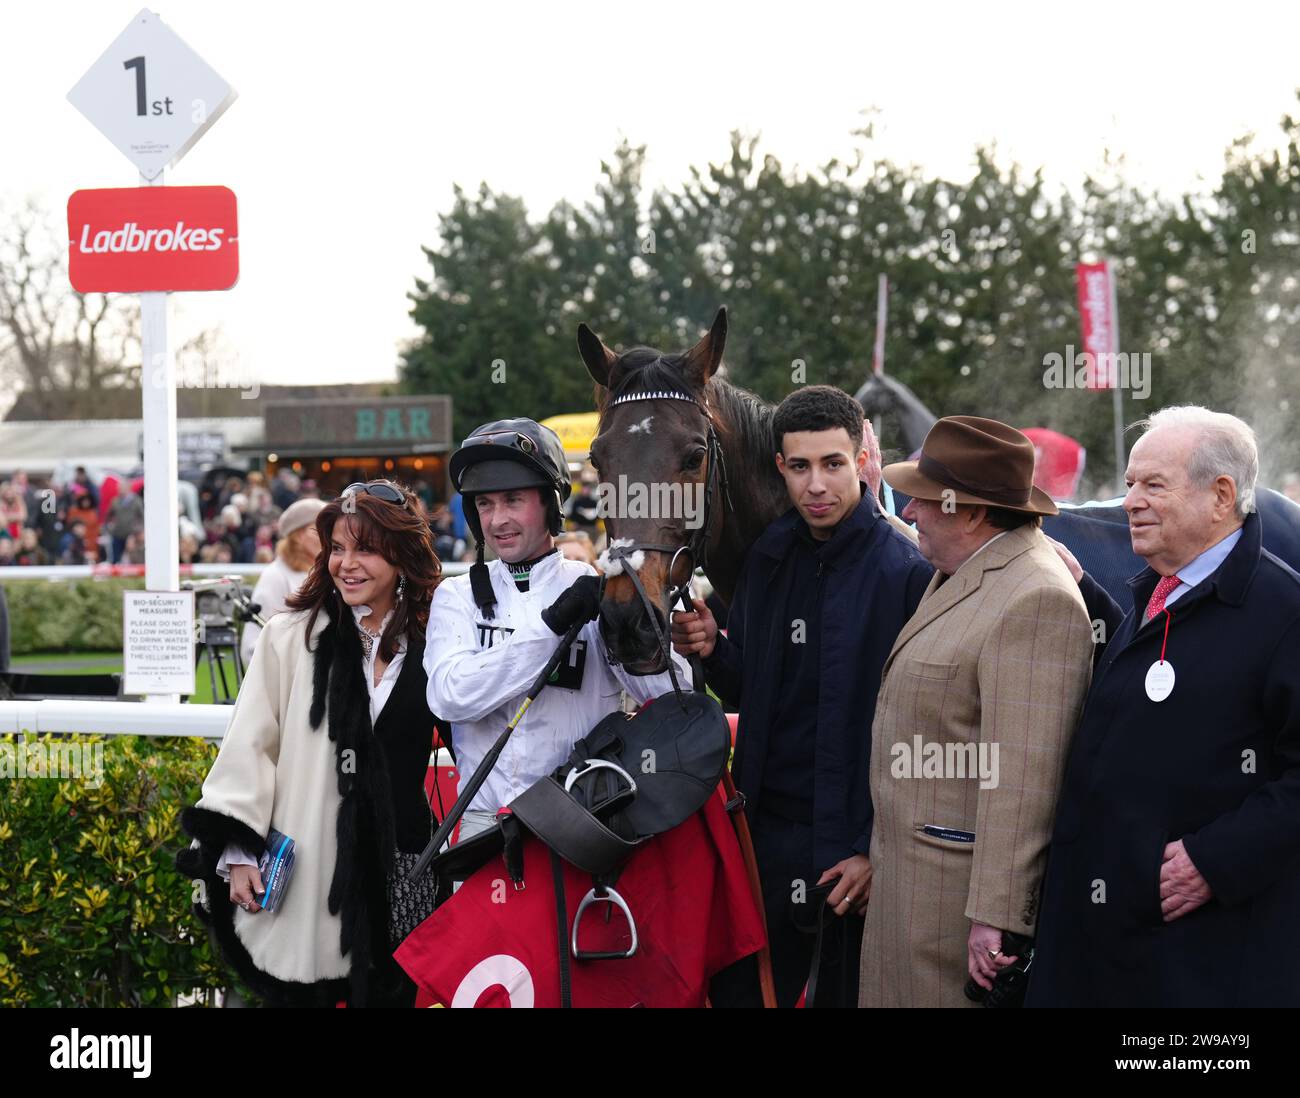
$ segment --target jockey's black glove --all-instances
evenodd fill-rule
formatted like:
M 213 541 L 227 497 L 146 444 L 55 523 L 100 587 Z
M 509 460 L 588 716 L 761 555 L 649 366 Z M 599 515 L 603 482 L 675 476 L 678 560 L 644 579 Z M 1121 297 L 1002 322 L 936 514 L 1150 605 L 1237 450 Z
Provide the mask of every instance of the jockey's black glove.
M 542 621 L 556 634 L 562 636 L 575 624 L 595 620 L 599 614 L 601 595 L 601 579 L 597 576 L 581 576 L 548 607 L 541 612 Z

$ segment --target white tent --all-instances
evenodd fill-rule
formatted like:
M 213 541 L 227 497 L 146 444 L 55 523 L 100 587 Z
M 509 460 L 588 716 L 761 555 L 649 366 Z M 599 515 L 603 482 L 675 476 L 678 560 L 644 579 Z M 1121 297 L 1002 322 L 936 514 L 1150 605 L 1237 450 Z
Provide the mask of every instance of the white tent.
M 140 442 L 142 419 L 125 420 L 21 421 L 0 421 L 0 477 L 22 469 L 30 474 L 44 476 L 81 465 L 127 471 L 141 465 Z M 257 447 L 263 438 L 263 421 L 261 417 L 183 419 L 178 422 L 179 432 L 208 432 L 223 434 L 228 455 L 234 447 Z

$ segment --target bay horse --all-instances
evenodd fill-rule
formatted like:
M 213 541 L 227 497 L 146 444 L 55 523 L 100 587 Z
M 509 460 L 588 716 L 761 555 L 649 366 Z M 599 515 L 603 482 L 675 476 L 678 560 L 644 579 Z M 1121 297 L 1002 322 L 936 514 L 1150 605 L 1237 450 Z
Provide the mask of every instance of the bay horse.
M 636 554 L 637 576 L 646 596 L 644 601 L 627 573 L 608 575 L 600 621 L 610 658 L 635 674 L 655 674 L 667 669 L 660 634 L 648 618 L 653 612 L 659 629 L 666 632 L 676 587 L 687 582 L 695 567 L 701 567 L 723 602 L 731 603 L 745 549 L 790 505 L 783 481 L 775 465 L 772 432 L 774 406 L 718 377 L 727 334 L 727 312 L 720 308 L 707 334 L 692 348 L 672 355 L 639 345 L 617 355 L 585 323 L 578 327 L 579 354 L 595 382 L 600 428 L 591 446 L 591 461 L 601 479 L 602 512 L 611 546 L 621 541 Z

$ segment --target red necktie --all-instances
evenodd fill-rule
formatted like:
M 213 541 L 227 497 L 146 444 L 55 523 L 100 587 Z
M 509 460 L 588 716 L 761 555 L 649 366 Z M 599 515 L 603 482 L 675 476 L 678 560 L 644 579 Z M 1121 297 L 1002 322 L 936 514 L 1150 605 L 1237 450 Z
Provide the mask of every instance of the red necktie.
M 1144 621 L 1148 621 L 1163 611 L 1167 597 L 1182 583 L 1177 576 L 1165 576 L 1160 579 L 1153 592 L 1146 609 Z

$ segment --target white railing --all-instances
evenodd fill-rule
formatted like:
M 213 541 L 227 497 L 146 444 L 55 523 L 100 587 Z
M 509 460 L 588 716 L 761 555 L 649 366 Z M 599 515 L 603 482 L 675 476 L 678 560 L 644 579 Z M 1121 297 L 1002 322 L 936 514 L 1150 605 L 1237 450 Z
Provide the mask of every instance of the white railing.
M 0 581 L 31 579 L 68 579 L 118 577 L 144 577 L 145 565 L 121 564 L 97 564 L 93 565 L 48 565 L 10 566 L 0 567 Z M 267 566 L 263 564 L 197 564 L 180 566 L 180 575 L 185 576 L 201 577 L 242 576 L 258 576 Z
M 0 566 L 0 582 L 15 580 L 50 579 L 60 580 L 67 579 L 114 577 L 144 577 L 145 565 L 119 564 L 97 564 L 93 565 Z M 180 576 L 185 577 L 220 577 L 229 576 L 252 577 L 259 575 L 267 566 L 263 564 L 196 564 L 180 566 Z M 451 576 L 464 574 L 470 569 L 470 563 L 453 561 L 442 563 L 443 574 Z
M 45 733 L 125 734 L 151 736 L 189 736 L 221 740 L 226 733 L 233 707 L 213 704 L 160 703 L 144 704 L 108 700 L 90 701 L 44 699 L 40 700 L 17 700 L 0 702 L 0 733 L 15 733 L 22 731 Z
M 72 733 L 114 735 L 138 735 L 156 737 L 196 737 L 220 742 L 225 736 L 234 707 L 214 704 L 162 703 L 142 704 L 109 700 L 89 701 L 44 699 L 0 701 L 0 734 L 26 732 L 37 733 Z M 441 747 L 429 761 L 439 766 L 453 765 L 450 754 Z

